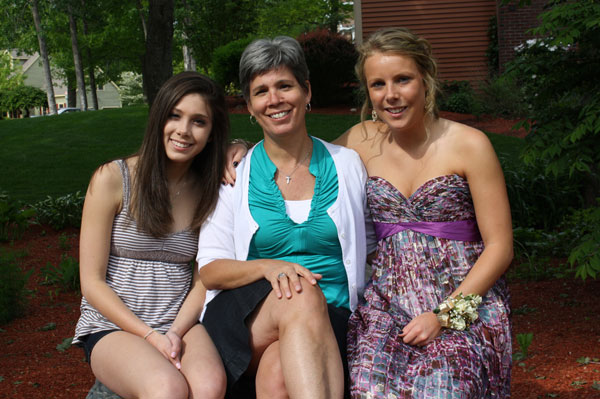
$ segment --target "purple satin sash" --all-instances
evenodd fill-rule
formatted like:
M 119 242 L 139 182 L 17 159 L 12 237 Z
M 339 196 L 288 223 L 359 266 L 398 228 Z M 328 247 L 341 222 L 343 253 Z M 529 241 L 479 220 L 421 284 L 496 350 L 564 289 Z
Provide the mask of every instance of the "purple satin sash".
M 394 234 L 408 229 L 417 232 L 437 237 L 461 241 L 480 241 L 481 237 L 475 220 L 460 220 L 462 221 L 440 222 L 412 222 L 390 223 L 374 222 L 374 228 L 378 241 Z

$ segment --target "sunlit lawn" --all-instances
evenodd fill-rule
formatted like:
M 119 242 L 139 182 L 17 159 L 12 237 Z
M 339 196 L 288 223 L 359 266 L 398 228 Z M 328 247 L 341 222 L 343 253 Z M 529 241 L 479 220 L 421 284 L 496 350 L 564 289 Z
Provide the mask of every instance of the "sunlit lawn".
M 135 152 L 140 145 L 144 130 L 148 111 L 146 107 L 129 107 L 131 108 L 113 109 L 16 120 L 0 120 L 0 191 L 4 191 L 12 197 L 30 203 L 43 199 L 49 195 L 55 197 L 78 191 L 85 191 L 91 175 L 100 164 Z M 327 115 L 311 113 L 307 115 L 307 126 L 310 134 L 329 141 L 335 138 L 358 121 L 358 115 Z M 251 125 L 246 114 L 232 114 L 230 118 L 232 127 L 232 137 L 240 137 L 257 142 L 263 135 L 258 125 Z M 492 140 L 498 151 L 516 153 L 519 140 L 509 137 L 491 135 Z

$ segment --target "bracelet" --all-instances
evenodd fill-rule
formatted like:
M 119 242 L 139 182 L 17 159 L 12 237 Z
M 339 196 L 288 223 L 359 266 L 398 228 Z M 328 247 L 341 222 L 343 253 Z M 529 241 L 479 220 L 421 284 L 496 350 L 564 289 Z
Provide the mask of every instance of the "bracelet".
M 236 138 L 232 140 L 231 139 L 230 144 L 241 144 L 245 146 L 247 150 L 248 150 L 254 146 L 254 144 L 246 140 L 240 138 Z
M 478 317 L 477 309 L 482 300 L 482 296 L 475 294 L 470 294 L 465 297 L 460 293 L 455 297 L 448 297 L 437 307 L 432 311 L 436 315 L 440 324 L 444 328 L 448 328 L 462 331 L 469 328 L 469 327 Z
M 155 332 L 155 331 L 156 330 L 152 329 L 150 330 L 144 335 L 143 339 L 146 340 L 151 334 Z

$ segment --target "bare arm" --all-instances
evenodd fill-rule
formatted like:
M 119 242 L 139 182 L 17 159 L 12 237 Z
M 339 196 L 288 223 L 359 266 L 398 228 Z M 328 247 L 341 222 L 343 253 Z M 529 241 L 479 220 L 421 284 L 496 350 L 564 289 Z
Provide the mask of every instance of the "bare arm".
M 467 139 L 461 150 L 462 154 L 461 159 L 465 160 L 464 172 L 467 179 L 473 200 L 477 222 L 485 247 L 483 252 L 463 281 L 452 295 L 456 295 L 461 292 L 465 295 L 475 293 L 484 296 L 508 267 L 513 257 L 513 240 L 510 208 L 504 178 L 499 161 L 490 142 L 484 134 L 478 131 Z
M 235 220 L 235 208 L 233 192 L 234 187 L 221 187 L 218 203 L 214 211 L 201 228 L 199 238 L 198 262 L 200 269 L 200 277 L 206 289 L 231 289 L 243 286 L 265 278 L 271 283 L 276 294 L 281 298 L 283 289 L 286 297 L 291 297 L 290 284 L 298 292 L 302 291 L 298 276 L 302 276 L 310 283 L 315 285 L 317 280 L 322 277 L 318 274 L 314 274 L 307 269 L 297 264 L 273 259 L 237 260 L 235 251 L 236 241 L 234 232 Z M 286 277 L 281 278 L 282 272 Z
M 459 134 L 459 138 L 454 140 L 454 144 L 458 144 L 455 148 L 459 159 L 463 161 L 462 171 L 467 179 L 473 200 L 478 226 L 484 242 L 485 249 L 463 281 L 451 295 L 455 296 L 460 293 L 466 295 L 475 293 L 484 296 L 508 267 L 513 257 L 511 216 L 504 179 L 500 165 L 493 148 L 486 136 L 481 132 L 467 127 L 463 134 Z M 426 312 L 416 317 L 404 327 L 402 336 L 405 342 L 412 345 L 425 345 L 440 334 L 441 328 L 436 316 L 431 312 Z
M 192 285 L 188 294 L 184 302 L 168 332 L 165 335 L 169 340 L 172 346 L 164 348 L 169 350 L 166 354 L 179 370 L 181 367 L 181 360 L 182 338 L 194 325 L 198 323 L 205 299 L 206 294 L 206 290 L 199 277 L 198 268 L 193 266 L 193 276 Z
M 82 294 L 91 305 L 107 318 L 122 329 L 142 337 L 151 329 L 133 313 L 121 300 L 106 282 L 106 272 L 110 249 L 112 227 L 114 219 L 121 205 L 122 193 L 122 178 L 118 167 L 114 162 L 100 168 L 94 175 L 89 185 L 83 209 L 80 239 L 80 274 Z

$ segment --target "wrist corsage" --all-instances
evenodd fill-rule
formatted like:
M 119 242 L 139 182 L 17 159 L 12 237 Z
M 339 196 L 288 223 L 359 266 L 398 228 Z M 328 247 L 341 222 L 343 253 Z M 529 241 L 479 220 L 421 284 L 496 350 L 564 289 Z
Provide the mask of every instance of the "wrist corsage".
M 481 296 L 476 294 L 470 294 L 465 297 L 460 293 L 455 297 L 448 297 L 436 308 L 433 311 L 436 315 L 440 323 L 443 328 L 449 328 L 462 331 L 468 328 L 478 317 L 477 309 L 482 300 Z

